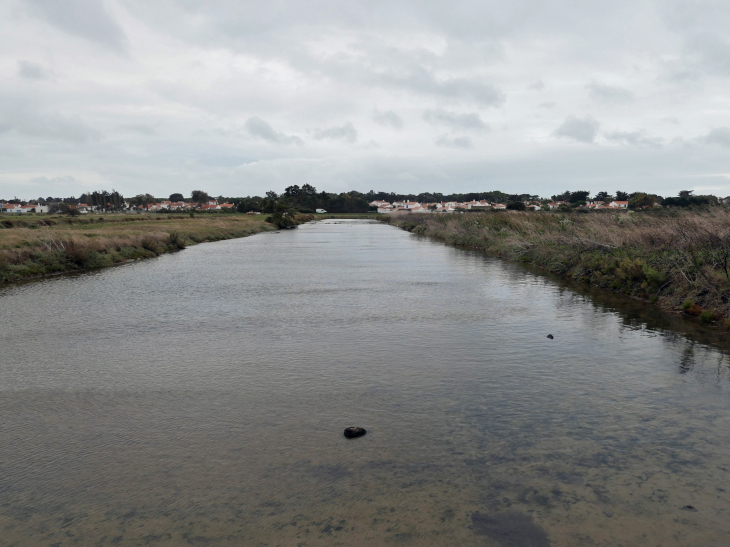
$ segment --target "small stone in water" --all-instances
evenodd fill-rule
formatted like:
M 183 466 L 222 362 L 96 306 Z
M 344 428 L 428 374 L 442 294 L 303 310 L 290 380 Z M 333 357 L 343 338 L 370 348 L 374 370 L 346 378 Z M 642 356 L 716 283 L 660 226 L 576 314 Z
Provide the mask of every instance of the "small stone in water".
M 352 438 L 356 438 L 364 435 L 368 432 L 364 428 L 360 427 L 347 427 L 344 431 L 344 436 L 349 439 Z
M 554 339 L 554 336 L 552 334 L 548 334 L 547 337 L 549 339 Z
M 693 512 L 697 512 L 698 510 L 694 507 L 690 505 L 687 505 L 682 507 L 682 510 Z

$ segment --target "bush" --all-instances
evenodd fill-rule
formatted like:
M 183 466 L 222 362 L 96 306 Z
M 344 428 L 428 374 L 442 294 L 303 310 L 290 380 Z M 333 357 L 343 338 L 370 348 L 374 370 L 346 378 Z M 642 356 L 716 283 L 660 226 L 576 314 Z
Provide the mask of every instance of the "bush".
M 697 304 L 690 300 L 686 300 L 681 306 L 681 310 L 688 315 L 696 317 L 700 315 L 703 311 L 701 307 Z
M 89 251 L 88 247 L 73 240 L 68 240 L 65 244 L 64 251 L 69 260 L 80 267 L 89 257 Z

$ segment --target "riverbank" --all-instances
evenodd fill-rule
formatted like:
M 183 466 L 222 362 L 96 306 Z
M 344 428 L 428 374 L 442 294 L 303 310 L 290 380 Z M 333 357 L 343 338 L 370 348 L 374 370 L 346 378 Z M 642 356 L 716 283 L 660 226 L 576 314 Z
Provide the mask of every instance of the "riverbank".
M 407 214 L 388 216 L 385 221 L 406 230 L 456 245 L 479 249 L 496 256 L 532 264 L 560 275 L 650 302 L 665 310 L 697 317 L 703 322 L 730 325 L 730 212 L 719 207 L 701 211 L 614 212 L 586 214 L 565 214 L 510 211 L 443 215 Z
M 102 268 L 132 260 L 155 257 L 163 253 L 176 251 L 194 244 L 243 237 L 277 229 L 265 221 L 267 215 L 197 215 L 193 217 L 178 215 L 137 215 L 110 214 L 101 216 L 67 217 L 44 215 L 0 219 L 0 285 L 35 277 Z

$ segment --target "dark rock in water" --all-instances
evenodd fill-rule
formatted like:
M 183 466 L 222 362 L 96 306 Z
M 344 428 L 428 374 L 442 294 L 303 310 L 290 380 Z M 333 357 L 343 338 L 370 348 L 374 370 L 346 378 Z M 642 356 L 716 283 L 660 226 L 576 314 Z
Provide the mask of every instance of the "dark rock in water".
M 607 508 L 604 508 L 603 511 L 604 515 L 610 518 L 611 517 L 614 515 L 613 511 Z
M 548 334 L 547 337 L 549 339 L 554 339 L 554 336 L 552 334 Z
M 693 512 L 697 512 L 698 510 L 694 507 L 690 505 L 686 505 L 681 508 L 683 510 Z
M 486 536 L 502 547 L 550 547 L 551 543 L 545 531 L 535 523 L 531 515 L 512 512 L 498 513 L 487 515 L 476 512 L 471 515 L 472 524 L 471 528 L 476 535 Z
M 344 431 L 344 436 L 349 439 L 359 437 L 364 435 L 368 432 L 364 428 L 360 427 L 347 427 Z

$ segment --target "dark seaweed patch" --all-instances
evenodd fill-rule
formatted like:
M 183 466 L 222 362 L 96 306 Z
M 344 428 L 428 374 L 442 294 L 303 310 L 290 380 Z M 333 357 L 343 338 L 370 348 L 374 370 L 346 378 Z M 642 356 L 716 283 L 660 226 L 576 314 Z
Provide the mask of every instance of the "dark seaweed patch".
M 488 537 L 497 542 L 500 547 L 550 547 L 550 542 L 544 530 L 535 523 L 530 515 L 512 512 L 487 515 L 476 512 L 471 515 L 472 523 L 471 529 L 477 534 Z

